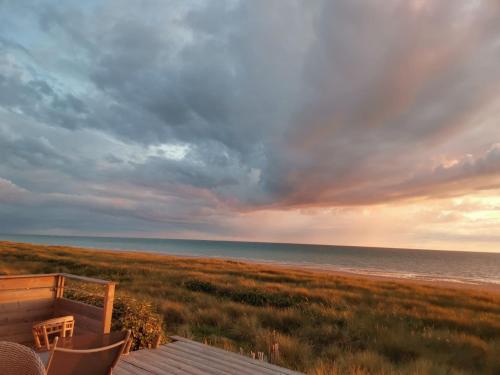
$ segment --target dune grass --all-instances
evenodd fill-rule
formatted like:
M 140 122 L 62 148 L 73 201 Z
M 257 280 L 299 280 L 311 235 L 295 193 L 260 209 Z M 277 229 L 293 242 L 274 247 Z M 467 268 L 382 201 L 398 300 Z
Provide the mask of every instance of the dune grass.
M 450 374 L 500 374 L 500 295 L 493 292 L 446 288 L 400 282 L 375 280 L 224 260 L 173 257 L 139 253 L 122 253 L 55 246 L 47 246 L 0 242 L 0 274 L 65 272 L 119 281 L 118 293 L 152 300 L 164 317 L 168 335 L 179 334 L 235 351 L 267 351 L 273 329 L 279 334 L 280 356 L 279 364 L 311 374 Z

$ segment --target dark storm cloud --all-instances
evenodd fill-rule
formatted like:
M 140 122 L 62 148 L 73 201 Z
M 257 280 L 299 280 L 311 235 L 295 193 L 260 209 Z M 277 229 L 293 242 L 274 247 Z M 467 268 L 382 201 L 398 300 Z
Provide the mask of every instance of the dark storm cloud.
M 497 1 L 472 2 L 380 1 L 317 1 L 185 2 L 146 1 L 68 2 L 62 4 L 44 1 L 33 4 L 3 1 L 0 31 L 0 174 L 12 217 L 11 227 L 42 206 L 50 219 L 80 212 L 97 226 L 101 216 L 132 217 L 125 227 L 146 227 L 136 221 L 184 225 L 212 222 L 202 230 L 217 232 L 219 217 L 264 208 L 286 209 L 307 206 L 337 206 L 370 204 L 410 198 L 460 194 L 497 186 L 499 125 L 476 120 L 498 103 L 500 88 L 500 11 Z M 23 195 L 23 205 L 14 213 L 15 198 Z M 65 229 L 64 220 L 57 220 L 55 227 Z

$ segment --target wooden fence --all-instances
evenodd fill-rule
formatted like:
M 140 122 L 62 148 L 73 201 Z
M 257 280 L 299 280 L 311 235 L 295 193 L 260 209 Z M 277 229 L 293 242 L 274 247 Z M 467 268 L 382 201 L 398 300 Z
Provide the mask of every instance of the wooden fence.
M 110 333 L 115 286 L 115 282 L 60 273 L 56 274 L 22 275 L 0 276 L 0 340 L 19 342 L 32 342 L 32 323 L 58 316 L 71 315 L 75 316 L 75 335 L 87 332 L 98 333 Z M 68 279 L 87 284 L 94 284 L 102 291 L 103 307 L 99 307 L 76 301 L 66 297 L 64 292 Z

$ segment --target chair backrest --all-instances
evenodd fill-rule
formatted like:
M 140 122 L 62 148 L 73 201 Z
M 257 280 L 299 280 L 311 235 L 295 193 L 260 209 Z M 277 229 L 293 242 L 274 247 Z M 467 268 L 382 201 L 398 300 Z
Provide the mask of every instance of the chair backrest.
M 39 322 L 33 326 L 32 330 L 35 343 L 35 347 L 37 350 L 42 349 L 44 346 L 46 350 L 50 350 L 50 335 L 56 335 L 59 337 L 72 337 L 74 328 L 75 321 L 73 316 L 69 315 L 70 316 L 66 316 L 54 318 L 40 322 Z M 41 339 L 44 343 L 42 345 Z
M 26 375 L 45 375 L 45 367 L 39 356 L 31 349 L 21 344 L 3 341 L 0 341 L 0 375 L 17 375 L 21 374 Z
M 85 375 L 89 374 L 98 375 L 109 375 L 117 363 L 130 337 L 130 330 L 123 332 L 116 338 L 114 342 L 104 347 L 84 349 L 68 349 L 57 346 L 58 338 L 55 339 L 53 348 L 49 355 L 47 370 L 47 375 L 61 375 L 65 374 L 78 375 Z

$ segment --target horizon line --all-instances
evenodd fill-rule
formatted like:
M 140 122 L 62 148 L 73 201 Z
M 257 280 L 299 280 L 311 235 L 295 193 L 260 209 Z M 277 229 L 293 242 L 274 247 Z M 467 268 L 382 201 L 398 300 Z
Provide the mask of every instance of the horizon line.
M 161 240 L 176 240 L 187 241 L 210 242 L 241 243 L 267 244 L 284 245 L 297 245 L 336 247 L 342 247 L 364 249 L 395 250 L 410 251 L 450 252 L 471 253 L 483 253 L 500 255 L 500 251 L 463 250 L 419 248 L 405 247 L 390 247 L 355 245 L 333 244 L 313 243 L 291 242 L 254 241 L 246 240 L 234 240 L 212 239 L 181 238 L 165 237 L 142 237 L 126 236 L 92 235 L 81 235 L 45 234 L 23 233 L 0 233 L 0 237 L 4 235 L 9 236 L 30 236 L 53 237 L 95 238 L 112 239 L 128 239 Z

